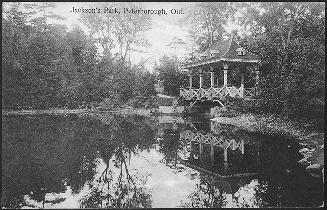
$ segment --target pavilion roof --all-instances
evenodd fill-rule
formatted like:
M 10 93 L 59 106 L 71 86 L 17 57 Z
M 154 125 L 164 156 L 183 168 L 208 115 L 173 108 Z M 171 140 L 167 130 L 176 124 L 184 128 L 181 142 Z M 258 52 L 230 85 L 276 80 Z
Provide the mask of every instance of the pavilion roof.
M 221 61 L 242 62 L 258 62 L 260 61 L 258 56 L 253 54 L 245 49 L 241 46 L 232 38 L 231 38 L 227 40 L 223 40 L 215 43 L 202 53 L 200 54 L 201 58 L 198 60 L 193 61 L 189 63 L 184 64 L 183 67 L 187 68 L 188 67 L 194 67 L 212 63 L 215 63 Z M 242 55 L 238 55 L 238 51 L 242 51 L 243 53 Z

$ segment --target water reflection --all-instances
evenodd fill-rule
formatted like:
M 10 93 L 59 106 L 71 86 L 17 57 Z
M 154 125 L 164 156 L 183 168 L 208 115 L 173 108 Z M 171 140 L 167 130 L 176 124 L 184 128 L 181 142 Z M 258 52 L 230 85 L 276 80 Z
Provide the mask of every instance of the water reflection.
M 26 203 L 26 199 L 42 203 L 42 207 L 62 202 L 66 199 L 47 200 L 46 195 L 50 193 L 64 193 L 69 185 L 73 195 L 79 194 L 87 183 L 91 191 L 91 197 L 83 197 L 81 207 L 111 206 L 116 207 L 136 207 L 140 204 L 145 207 L 151 207 L 150 196 L 143 192 L 141 188 L 135 186 L 136 178 L 129 174 L 126 162 L 131 153 L 150 147 L 154 140 L 154 132 L 142 123 L 134 124 L 122 118 L 107 116 L 108 122 L 102 123 L 97 120 L 81 120 L 75 117 L 60 118 L 43 116 L 32 118 L 7 118 L 2 122 L 7 126 L 3 127 L 3 182 L 2 206 L 10 208 L 18 208 L 24 206 L 36 207 L 38 205 Z M 106 166 L 99 179 L 95 179 L 97 172 L 97 160 L 100 156 Z M 108 202 L 104 204 L 100 202 L 105 194 L 99 186 L 104 184 L 112 186 L 111 191 L 107 192 Z M 113 174 L 109 164 L 110 160 L 120 173 L 116 181 L 109 177 Z M 126 199 L 126 194 L 132 189 L 135 194 L 122 205 L 119 200 Z M 94 180 L 98 185 L 94 186 Z M 138 121 L 143 119 L 132 119 Z M 120 196 L 111 196 L 116 194 Z
M 162 116 L 153 118 L 116 116 L 109 114 L 103 114 L 96 116 L 79 117 L 75 115 L 63 117 L 56 116 L 20 117 L 7 117 L 3 118 L 2 147 L 2 198 L 1 203 L 4 208 L 105 208 L 194 207 L 239 207 L 318 206 L 322 200 L 321 180 L 310 177 L 297 162 L 301 157 L 298 152 L 298 145 L 294 142 L 278 137 L 249 133 L 232 126 L 218 124 L 202 119 L 185 119 L 180 117 Z
M 318 206 L 322 201 L 322 186 L 321 180 L 310 177 L 301 166 L 296 163 L 301 157 L 298 152 L 299 146 L 296 141 L 278 136 L 268 136 L 256 133 L 249 133 L 234 126 L 220 124 L 212 121 L 190 120 L 179 123 L 175 123 L 179 120 L 171 120 L 175 129 L 168 128 L 169 124 L 167 118 L 158 129 L 158 134 L 160 141 L 168 141 L 173 143 L 176 152 L 171 151 L 174 148 L 161 149 L 167 156 L 176 157 L 173 159 L 186 166 L 194 169 L 200 172 L 200 183 L 197 184 L 195 189 L 181 205 L 183 207 L 278 207 L 286 206 L 288 207 L 299 206 Z M 180 131 L 179 140 L 176 134 L 176 130 Z M 174 142 L 171 138 L 175 138 Z M 166 144 L 162 144 L 164 148 Z M 179 154 L 177 159 L 176 154 Z
M 157 119 L 161 123 L 158 127 L 159 151 L 163 152 L 167 158 L 165 158 L 167 164 L 172 162 L 175 164 L 179 162 L 186 166 L 194 169 L 200 172 L 200 181 L 196 186 L 195 190 L 188 196 L 187 201 L 182 201 L 180 207 L 206 207 L 210 208 L 217 207 L 233 207 L 235 202 L 231 196 L 240 188 L 246 185 L 246 181 L 251 181 L 251 176 L 255 175 L 258 171 L 259 139 L 250 138 L 248 134 L 234 127 L 224 125 L 220 125 L 213 122 L 204 121 L 190 121 L 186 122 L 172 118 L 169 124 L 169 117 L 164 117 L 167 119 Z M 246 155 L 244 148 L 247 142 L 247 148 Z M 257 151 L 253 156 L 252 150 Z

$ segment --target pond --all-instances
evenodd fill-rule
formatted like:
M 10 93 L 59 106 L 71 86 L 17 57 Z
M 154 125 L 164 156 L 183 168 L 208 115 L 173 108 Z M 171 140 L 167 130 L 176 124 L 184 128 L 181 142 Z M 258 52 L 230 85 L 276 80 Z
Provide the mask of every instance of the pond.
M 299 152 L 300 146 L 296 141 L 278 136 L 269 136 L 257 133 L 250 133 L 236 127 L 215 123 L 208 120 L 167 116 L 153 117 L 149 118 L 137 116 L 124 117 L 108 114 L 90 116 L 67 115 L 63 116 L 38 115 L 34 116 L 8 116 L 2 118 L 2 195 L 1 204 L 3 208 L 131 208 L 210 207 L 317 207 L 323 203 L 323 185 L 321 177 L 314 177 L 306 172 L 304 166 L 297 164 L 302 157 Z

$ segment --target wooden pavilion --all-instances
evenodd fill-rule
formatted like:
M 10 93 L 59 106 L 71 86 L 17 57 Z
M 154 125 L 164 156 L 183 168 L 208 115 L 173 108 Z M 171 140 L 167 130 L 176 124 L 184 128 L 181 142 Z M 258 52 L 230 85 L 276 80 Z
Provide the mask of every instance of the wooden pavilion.
M 189 87 L 185 88 L 180 88 L 180 96 L 183 100 L 192 102 L 190 104 L 200 101 L 217 101 L 221 103 L 227 96 L 235 98 L 250 99 L 256 98 L 259 94 L 258 84 L 260 71 L 259 68 L 259 58 L 242 47 L 232 36 L 230 39 L 221 41 L 214 44 L 202 53 L 199 56 L 199 57 L 191 62 L 182 65 L 183 69 L 187 70 L 189 77 Z M 199 78 L 198 83 L 194 80 L 196 76 Z M 210 82 L 208 85 L 208 79 Z M 209 78 L 209 73 L 210 75 L 210 81 Z

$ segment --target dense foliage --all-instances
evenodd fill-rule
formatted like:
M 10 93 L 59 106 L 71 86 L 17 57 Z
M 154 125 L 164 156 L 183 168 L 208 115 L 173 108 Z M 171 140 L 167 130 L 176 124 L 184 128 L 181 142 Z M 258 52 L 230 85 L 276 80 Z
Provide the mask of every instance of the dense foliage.
M 262 66 L 263 74 L 261 87 L 263 91 L 264 103 L 264 107 L 271 111 L 278 112 L 282 111 L 285 116 L 299 116 L 307 112 L 317 111 L 319 105 L 321 110 L 324 105 L 325 77 L 325 23 L 324 6 L 319 3 L 264 3 L 260 6 L 267 11 L 260 15 L 248 13 L 250 17 L 255 23 L 252 27 L 253 35 L 247 39 L 247 45 L 255 52 L 262 57 Z
M 246 2 L 230 3 L 210 3 L 200 3 L 195 5 L 188 17 L 183 23 L 190 24 L 194 40 L 200 50 L 206 49 L 211 43 L 221 39 L 227 31 L 221 26 L 230 21 L 237 25 L 236 31 L 239 33 L 235 38 L 250 51 L 254 52 L 261 57 L 262 63 L 262 79 L 261 84 L 263 103 L 260 111 L 269 112 L 281 113 L 286 116 L 292 117 L 303 116 L 304 114 L 314 114 L 316 116 L 323 116 L 325 88 L 325 3 L 303 3 L 285 2 L 279 3 L 275 2 L 265 3 L 256 2 L 250 3 Z
M 154 68 L 158 75 L 159 80 L 161 81 L 164 88 L 164 93 L 168 95 L 175 96 L 179 96 L 179 88 L 184 86 L 187 84 L 188 80 L 187 75 L 182 73 L 180 69 L 178 67 L 178 62 L 176 57 L 172 57 L 164 56 L 158 61 L 161 63 Z
M 137 96 L 149 96 L 154 93 L 155 76 L 144 69 L 144 65 L 131 65 L 126 58 L 128 46 L 121 57 L 113 56 L 105 51 L 103 55 L 99 55 L 96 45 L 100 41 L 91 35 L 87 35 L 77 26 L 70 31 L 63 25 L 48 23 L 49 17 L 27 13 L 15 6 L 4 12 L 2 19 L 2 47 L 2 87 L 3 107 L 12 108 L 40 108 L 63 107 L 75 108 L 92 103 L 98 103 L 108 98 L 110 102 L 116 98 L 121 103 Z M 113 34 L 121 41 L 120 46 L 126 46 L 125 39 L 128 45 L 141 42 L 138 31 L 133 31 L 134 37 L 121 37 L 122 32 Z M 125 27 L 139 27 L 136 21 L 125 20 L 130 24 L 121 26 L 121 30 L 129 30 Z M 148 20 L 147 27 L 140 28 L 146 31 L 150 22 Z
M 57 24 L 50 24 L 46 21 L 50 18 L 61 18 L 57 16 L 49 15 L 34 16 L 30 13 L 24 12 L 13 6 L 9 11 L 4 11 L 2 31 L 2 85 L 3 107 L 10 107 L 76 107 L 85 104 L 104 102 L 108 103 L 120 104 L 138 96 L 149 96 L 155 94 L 154 83 L 158 79 L 162 82 L 166 94 L 175 96 L 179 96 L 179 87 L 187 84 L 187 77 L 178 70 L 178 62 L 176 58 L 163 57 L 155 68 L 158 78 L 153 74 L 143 70 L 143 65 L 132 66 L 128 59 L 129 52 L 138 47 L 143 47 L 148 45 L 143 32 L 151 28 L 151 17 L 147 16 L 100 14 L 96 16 L 89 14 L 83 14 L 80 19 L 89 29 L 91 35 L 86 35 L 83 30 L 77 27 L 69 31 L 65 26 Z M 296 116 L 308 113 L 322 116 L 324 104 L 325 84 L 325 3 L 263 3 L 257 2 L 253 3 L 241 2 L 235 3 L 195 3 L 182 23 L 189 26 L 194 42 L 201 51 L 228 34 L 224 25 L 231 22 L 239 26 L 237 39 L 246 48 L 260 56 L 262 61 L 261 85 L 263 102 L 261 111 L 282 113 L 286 116 Z M 42 15 L 43 7 L 27 6 Z M 97 46 L 101 46 L 103 53 L 99 55 Z M 124 7 L 125 3 L 117 6 Z M 119 50 L 115 55 L 114 49 Z

